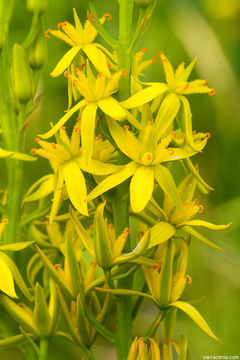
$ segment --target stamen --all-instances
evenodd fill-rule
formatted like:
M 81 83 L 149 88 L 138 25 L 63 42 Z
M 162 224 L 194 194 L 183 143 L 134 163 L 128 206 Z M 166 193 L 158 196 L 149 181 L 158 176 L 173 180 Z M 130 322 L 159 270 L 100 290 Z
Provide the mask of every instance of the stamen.
M 207 80 L 205 80 L 205 85 L 208 86 L 209 85 L 209 81 Z
M 89 227 L 90 231 L 93 231 L 93 225 L 90 225 Z
M 108 225 L 109 229 L 114 229 L 114 228 L 113 224 L 110 224 Z
M 108 68 L 110 68 L 111 70 L 112 66 L 110 63 L 109 63 L 107 64 Z
M 81 133 L 81 132 L 80 128 L 76 127 L 74 130 L 74 132 L 78 135 L 82 134 Z
M 9 222 L 7 218 L 3 218 L 5 219 L 2 219 L 2 223 L 4 224 L 8 224 Z
M 39 138 L 35 138 L 34 140 L 37 144 L 39 142 Z
M 199 205 L 199 211 L 197 212 L 202 213 L 204 212 L 204 206 L 203 205 Z
M 123 232 L 124 233 L 129 234 L 130 232 L 130 228 L 126 227 Z
M 97 266 L 97 263 L 94 259 L 91 263 L 92 266 L 95 267 Z
M 164 53 L 160 51 L 157 53 L 157 55 L 160 59 L 163 54 L 164 56 Z
M 168 60 L 169 59 L 165 58 L 161 60 L 161 63 L 168 62 Z
M 181 62 L 181 65 L 185 66 L 185 62 Z
M 152 58 L 151 61 L 152 63 L 156 63 L 158 61 L 154 58 Z
M 185 206 L 191 203 L 189 201 L 185 201 L 183 205 Z
M 79 68 L 75 68 L 75 71 L 76 73 L 80 71 Z
M 152 159 L 152 155 L 150 154 L 147 155 L 147 160 L 150 161 Z
M 47 29 L 45 32 L 45 36 L 48 38 L 49 38 L 51 37 L 47 34 L 52 32 L 52 29 Z
M 62 130 L 66 130 L 66 128 L 67 127 L 63 126 L 59 129 Z
M 107 13 L 102 16 L 107 20 L 111 20 L 112 18 L 111 14 Z
M 199 203 L 199 199 L 197 198 L 195 199 L 194 200 L 195 205 L 197 205 L 198 207 Z
M 59 30 L 61 27 L 61 26 L 65 25 L 64 22 L 59 22 L 57 26 Z
M 89 190 L 92 191 L 93 189 L 92 185 L 89 185 Z
M 210 132 L 208 132 L 206 133 L 207 139 L 210 139 L 211 135 Z
M 78 116 L 77 118 L 77 122 L 80 122 L 81 120 L 81 116 Z
M 190 285 L 192 283 L 192 279 L 190 275 L 186 274 L 185 277 L 187 280 L 188 278 L 188 284 Z
M 153 264 L 155 269 L 158 271 L 159 271 L 161 267 L 158 263 L 155 263 Z
M 214 89 L 213 89 L 207 94 L 210 96 L 214 96 L 216 94 L 216 90 Z
M 92 13 L 89 13 L 88 16 L 88 20 L 90 21 L 94 21 L 94 19 Z
M 141 52 L 145 53 L 149 50 L 147 49 L 149 48 L 145 47 L 141 49 Z
M 74 79 L 72 83 L 73 87 L 77 86 L 78 82 L 78 80 L 75 79 L 75 81 Z
M 65 78 L 69 79 L 70 77 L 70 72 L 68 70 L 64 72 L 64 74 Z
M 122 76 L 126 76 L 127 74 L 127 70 L 123 68 L 121 69 L 122 73 L 121 74 Z
M 103 135 L 99 134 L 96 136 L 96 140 L 102 140 L 102 136 Z
M 100 79 L 103 75 L 103 73 L 101 72 L 99 72 L 98 76 Z
M 150 119 L 148 122 L 148 125 L 152 125 L 152 121 Z
M 86 63 L 82 64 L 81 66 L 82 72 L 86 66 Z
M 184 90 L 188 88 L 189 87 L 189 83 L 188 83 L 184 86 Z
M 33 156 L 37 155 L 36 154 L 35 150 L 36 152 L 36 148 L 32 148 L 34 149 L 31 149 L 30 154 Z
M 194 135 L 198 132 L 195 130 L 193 132 L 192 130 L 192 135 Z
M 128 131 L 129 130 L 129 126 L 127 125 L 125 125 L 123 126 L 124 130 Z
M 56 144 L 55 143 L 51 143 L 51 144 L 54 150 L 55 148 L 56 150 Z
M 174 149 L 172 148 L 168 148 L 168 151 L 169 155 L 173 155 L 174 153 Z
M 59 264 L 54 264 L 54 268 L 61 268 L 61 265 Z
M 175 139 L 176 137 L 176 131 L 171 131 L 170 133 Z

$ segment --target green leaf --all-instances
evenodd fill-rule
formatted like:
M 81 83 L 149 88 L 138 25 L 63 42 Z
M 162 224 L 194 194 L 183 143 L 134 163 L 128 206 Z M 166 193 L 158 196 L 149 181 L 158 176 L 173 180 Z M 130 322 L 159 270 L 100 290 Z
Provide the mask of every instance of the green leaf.
M 224 249 L 216 245 L 201 234 L 194 229 L 188 225 L 184 225 L 181 229 L 187 232 L 191 235 L 195 237 L 205 244 L 209 246 L 210 247 L 214 248 L 221 251 L 224 251 Z
M 202 330 L 208 335 L 215 340 L 219 342 L 221 341 L 215 336 L 206 322 L 199 312 L 191 305 L 189 303 L 180 301 L 177 301 L 172 303 L 171 302 L 170 306 L 176 307 L 186 313 Z
M 153 248 L 152 247 L 164 242 L 171 238 L 176 232 L 176 229 L 169 223 L 162 221 L 153 226 L 151 232 L 151 239 L 149 244 L 149 248 Z
M 132 178 L 131 182 L 130 183 L 130 200 L 133 212 L 137 213 L 142 211 L 146 206 L 149 200 L 151 199 L 153 191 L 154 185 L 154 172 L 152 168 L 151 167 L 143 166 L 139 166 Z

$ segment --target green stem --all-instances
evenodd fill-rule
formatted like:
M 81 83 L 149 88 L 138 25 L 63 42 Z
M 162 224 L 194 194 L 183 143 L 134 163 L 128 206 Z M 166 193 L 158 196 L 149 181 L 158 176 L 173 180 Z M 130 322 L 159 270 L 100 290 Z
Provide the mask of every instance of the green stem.
M 47 360 L 48 350 L 48 346 L 49 342 L 47 338 L 42 338 L 40 341 L 40 349 L 39 360 Z
M 126 71 L 126 75 L 122 77 L 119 82 L 118 95 L 118 100 L 120 101 L 124 100 L 130 96 L 130 81 L 131 61 L 131 57 L 126 55 L 132 35 L 132 20 L 134 0 L 119 0 L 119 41 L 117 49 L 119 70 L 124 68 Z M 127 358 L 128 353 L 131 340 L 132 320 L 131 311 L 132 305 L 131 296 L 120 296 L 117 305 L 117 345 L 116 347 L 118 359 L 122 360 Z M 129 200 L 123 199 L 123 195 L 127 194 L 129 185 L 125 182 L 117 187 L 115 191 L 115 196 L 112 204 L 115 229 L 117 237 L 124 229 L 124 228 L 129 226 Z M 126 278 L 118 280 L 118 288 L 125 289 L 131 289 L 132 280 L 130 275 Z M 125 250 L 130 251 L 130 242 L 128 239 Z

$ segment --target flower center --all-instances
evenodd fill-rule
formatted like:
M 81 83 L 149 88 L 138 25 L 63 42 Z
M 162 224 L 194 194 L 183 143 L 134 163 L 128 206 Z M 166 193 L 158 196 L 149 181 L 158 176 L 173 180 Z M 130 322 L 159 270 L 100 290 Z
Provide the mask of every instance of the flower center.
M 151 152 L 147 152 L 143 154 L 141 159 L 141 163 L 146 166 L 152 165 L 151 164 L 153 159 L 153 156 Z

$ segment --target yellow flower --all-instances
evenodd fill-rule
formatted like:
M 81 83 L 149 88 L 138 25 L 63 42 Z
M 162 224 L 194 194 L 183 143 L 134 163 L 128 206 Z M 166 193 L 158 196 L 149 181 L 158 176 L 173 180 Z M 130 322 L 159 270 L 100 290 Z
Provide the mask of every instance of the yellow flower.
M 75 76 L 66 71 L 65 76 L 71 80 L 74 86 L 84 98 L 84 99 L 80 101 L 65 114 L 51 130 L 39 137 L 46 139 L 55 134 L 75 112 L 81 109 L 81 138 L 83 150 L 83 156 L 86 161 L 89 161 L 92 155 L 95 129 L 95 122 L 97 109 L 99 108 L 106 114 L 119 121 L 123 120 L 126 116 L 126 112 L 112 95 L 117 91 L 118 83 L 120 76 L 125 74 L 125 71 L 120 71 L 112 75 L 108 78 L 105 77 L 101 71 L 96 78 L 93 74 L 89 63 L 87 66 L 87 76 L 81 71 L 78 68 Z
M 108 118 L 107 120 L 109 129 L 112 136 L 119 149 L 133 161 L 126 164 L 121 171 L 108 177 L 102 182 L 89 194 L 87 199 L 91 200 L 128 179 L 132 177 L 130 184 L 130 200 L 133 212 L 139 212 L 143 210 L 152 196 L 154 185 L 154 178 L 162 189 L 173 202 L 177 206 L 181 206 L 174 180 L 169 170 L 161 163 L 187 158 L 194 155 L 197 151 L 201 151 L 205 145 L 207 140 L 205 134 L 194 143 L 196 150 L 194 150 L 188 146 L 182 148 L 176 147 L 169 147 L 174 135 L 163 136 L 171 123 L 176 110 L 171 107 L 169 109 L 168 103 L 172 101 L 169 97 L 175 97 L 175 94 L 170 94 L 164 101 L 162 105 L 162 117 L 157 119 L 153 125 L 151 121 L 145 126 L 145 130 L 137 138 L 128 130 L 128 126 L 124 126 L 125 130 L 115 122 Z M 145 116 L 143 110 L 142 124 L 144 121 Z
M 74 58 L 81 49 L 90 60 L 98 71 L 102 71 L 105 76 L 110 76 L 110 74 L 105 56 L 101 49 L 105 49 L 100 45 L 93 42 L 97 35 L 97 31 L 90 21 L 94 21 L 90 13 L 89 19 L 85 23 L 83 27 L 79 19 L 75 9 L 73 9 L 75 23 L 75 27 L 66 21 L 58 24 L 58 30 L 54 30 L 48 29 L 45 33 L 46 36 L 49 37 L 48 33 L 66 42 L 72 47 L 62 58 L 51 73 L 51 76 L 55 77 L 59 75 L 65 71 L 68 67 Z M 111 16 L 109 14 L 105 14 L 99 21 L 103 24 L 106 19 L 111 19 Z M 60 31 L 61 27 L 63 31 Z
M 58 210 L 64 183 L 65 183 L 68 195 L 75 208 L 82 214 L 86 216 L 88 215 L 87 204 L 85 200 L 87 195 L 87 190 L 84 176 L 82 171 L 85 171 L 95 175 L 107 175 L 117 171 L 122 168 L 121 166 L 104 163 L 94 159 L 89 160 L 87 165 L 83 159 L 82 152 L 80 145 L 80 128 L 77 122 L 72 133 L 71 139 L 70 140 L 63 126 L 60 130 L 59 135 L 56 135 L 57 143 L 50 143 L 36 138 L 37 143 L 43 148 L 41 149 L 33 149 L 34 153 L 46 158 L 49 160 L 55 174 L 54 185 L 54 196 L 50 216 L 50 222 L 51 224 Z M 96 139 L 97 143 L 100 139 Z

